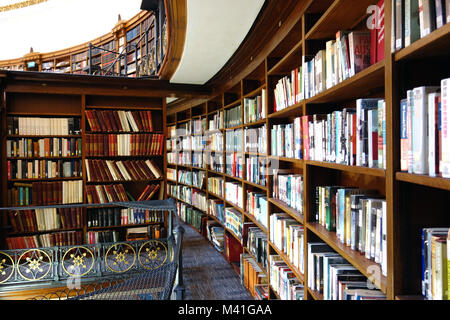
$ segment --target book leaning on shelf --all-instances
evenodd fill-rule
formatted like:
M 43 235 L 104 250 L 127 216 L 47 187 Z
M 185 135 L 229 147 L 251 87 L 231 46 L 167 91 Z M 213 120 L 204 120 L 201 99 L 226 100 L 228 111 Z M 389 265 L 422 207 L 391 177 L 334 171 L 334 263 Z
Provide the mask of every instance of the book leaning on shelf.
M 218 223 L 213 220 L 210 220 L 206 222 L 207 239 L 213 244 L 217 251 L 221 252 L 221 254 L 224 250 L 224 228 Z
M 126 181 L 143 181 L 161 178 L 162 174 L 156 164 L 151 160 L 127 160 L 123 161 L 103 160 L 95 160 L 87 159 L 85 160 L 88 182 Z
M 262 193 L 249 191 L 247 194 L 247 212 L 251 215 L 262 225 L 266 228 L 268 227 L 267 220 L 267 197 L 265 193 Z
M 153 132 L 153 128 L 152 111 L 126 111 L 120 110 L 116 111 L 94 110 L 85 110 L 85 114 L 91 131 L 94 132 Z
M 450 140 L 447 120 L 450 113 L 449 99 L 450 85 L 450 79 L 445 79 L 441 81 L 441 86 L 424 86 L 415 88 L 407 91 L 407 98 L 402 100 L 400 105 L 401 115 L 401 148 L 400 153 L 401 163 L 401 171 L 415 174 L 428 175 L 433 177 L 440 176 L 446 178 L 450 178 Z
M 290 170 L 277 169 L 274 170 L 273 187 L 273 197 L 280 200 L 290 207 L 294 209 L 300 213 L 303 213 L 303 176 L 298 174 L 291 174 Z
M 121 202 L 127 202 L 131 199 L 133 199 L 125 190 L 124 186 L 121 184 L 113 184 L 109 185 L 86 185 L 86 192 L 88 203 L 98 203 Z M 150 184 L 146 186 L 137 199 L 137 201 L 142 201 L 151 200 L 155 196 L 158 191 L 160 191 L 158 196 L 161 200 L 164 187 L 163 182 L 160 184 Z
M 220 222 L 224 223 L 225 219 L 224 214 L 224 209 L 225 205 L 223 204 L 221 200 L 210 199 L 208 200 L 209 214 L 212 216 L 216 217 Z
M 247 237 L 246 246 L 248 249 L 256 259 L 256 262 L 266 270 L 268 266 L 268 262 L 267 258 L 269 249 L 268 248 L 268 243 L 267 234 L 257 227 L 249 227 L 247 233 L 248 233 Z

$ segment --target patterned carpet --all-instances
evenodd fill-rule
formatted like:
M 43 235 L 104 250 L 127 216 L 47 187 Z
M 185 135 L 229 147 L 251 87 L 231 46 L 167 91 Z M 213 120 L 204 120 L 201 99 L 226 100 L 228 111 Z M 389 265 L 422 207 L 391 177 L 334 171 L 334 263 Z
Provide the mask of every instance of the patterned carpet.
M 196 231 L 187 225 L 183 223 L 185 231 L 183 242 L 183 275 L 185 290 L 185 300 L 251 300 L 252 298 L 244 287 L 240 284 L 240 278 L 230 265 L 220 253 L 216 251 L 208 241 Z

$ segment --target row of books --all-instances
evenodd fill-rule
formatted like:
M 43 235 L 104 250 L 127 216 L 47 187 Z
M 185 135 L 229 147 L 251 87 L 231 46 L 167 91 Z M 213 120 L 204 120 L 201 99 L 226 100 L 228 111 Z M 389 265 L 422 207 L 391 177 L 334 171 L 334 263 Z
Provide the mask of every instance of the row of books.
M 267 198 L 266 194 L 257 192 L 251 191 L 247 193 L 247 202 L 246 211 L 251 215 L 262 225 L 266 228 L 268 228 L 267 208 Z
M 249 152 L 261 154 L 267 154 L 267 147 L 268 143 L 267 136 L 267 127 L 265 124 L 264 126 L 255 128 L 244 128 L 244 152 Z
M 91 131 L 94 132 L 153 132 L 152 112 L 143 110 L 139 111 L 107 110 L 85 110 L 85 114 Z
M 113 184 L 111 185 L 86 185 L 85 187 L 87 199 L 89 204 L 99 203 L 118 202 L 125 202 L 129 201 L 128 196 L 122 184 Z
M 382 99 L 358 99 L 356 102 L 356 109 L 346 108 L 341 111 L 336 111 L 331 114 L 308 116 L 302 118 L 303 126 L 302 126 L 304 157 L 305 160 L 325 161 L 348 165 L 365 167 L 386 169 L 386 118 L 385 101 Z
M 293 123 L 286 124 L 274 125 L 271 129 L 271 154 L 274 156 L 282 157 L 299 159 L 303 159 L 302 131 L 301 122 L 301 118 L 296 118 Z
M 22 138 L 18 139 L 8 139 L 6 142 L 6 153 L 8 158 L 13 157 L 61 157 L 82 156 L 82 147 L 81 138 L 45 138 L 41 139 L 29 138 Z
M 166 147 L 168 151 L 173 151 L 177 150 L 177 141 L 178 143 L 177 139 L 167 139 L 166 142 Z
M 303 186 L 303 176 L 299 174 L 291 174 L 289 170 L 278 169 L 274 171 L 273 182 L 273 198 L 278 199 L 283 202 L 288 206 L 294 209 L 300 213 L 303 213 L 303 195 L 304 191 Z
M 88 231 L 86 234 L 86 243 L 89 244 L 110 243 L 114 242 L 118 242 L 120 236 L 118 231 L 114 230 L 106 230 L 104 231 Z
M 7 246 L 9 250 L 38 248 L 60 246 L 64 246 L 83 245 L 83 238 L 82 231 L 68 231 L 66 232 L 59 232 L 42 234 L 38 235 L 17 237 L 7 237 L 6 240 Z
M 225 208 L 225 227 L 229 230 L 234 233 L 234 234 L 237 238 L 242 239 L 243 222 L 243 218 L 241 213 L 237 210 L 233 208 Z
M 9 219 L 14 233 L 33 232 L 41 231 L 56 230 L 61 228 L 66 229 L 70 229 L 81 228 L 84 220 L 82 208 L 46 208 L 44 209 L 38 209 L 18 211 L 9 211 Z
M 191 204 L 195 207 L 205 212 L 207 212 L 208 208 L 207 202 L 207 198 L 206 194 L 197 189 L 193 189 L 192 192 L 192 199 Z
M 231 182 L 225 182 L 225 199 L 238 207 L 242 209 L 244 207 L 243 196 L 243 192 L 242 185 L 241 183 Z
M 219 130 L 224 128 L 224 114 L 222 110 L 220 110 L 213 114 L 213 115 L 211 119 L 209 119 L 209 127 L 208 125 L 209 130 Z
M 246 246 L 248 249 L 256 259 L 256 262 L 266 270 L 268 269 L 268 262 L 267 257 L 269 252 L 267 234 L 257 227 L 255 226 L 247 228 L 247 237 Z
M 246 176 L 248 181 L 262 186 L 266 186 L 266 178 L 268 170 L 268 163 L 266 158 L 261 158 L 257 156 L 249 156 L 246 160 Z
M 241 129 L 235 129 L 237 130 L 232 130 L 226 131 L 225 138 L 226 138 L 225 143 L 226 151 L 231 152 L 233 151 L 238 152 L 242 152 L 243 150 L 242 146 L 243 142 L 243 130 Z
M 261 95 L 251 98 L 243 98 L 244 106 L 244 124 L 255 122 L 267 118 L 266 107 L 266 93 L 265 89 L 261 89 Z
M 260 288 L 263 287 L 268 288 L 268 279 L 264 272 L 258 265 L 256 261 L 252 258 L 250 254 L 245 253 L 240 255 L 240 270 L 241 283 L 244 287 L 248 289 L 252 297 L 260 296 L 266 300 L 268 299 L 269 295 L 269 291 Z
M 242 123 L 242 113 L 241 115 L 242 110 L 242 106 L 238 104 L 238 106 L 225 110 L 224 121 L 224 127 L 226 128 L 230 128 L 241 125 Z
M 178 213 L 182 221 L 194 227 L 198 230 L 201 230 L 201 223 L 202 217 L 206 215 L 205 214 L 198 210 L 187 205 L 183 203 L 178 203 L 177 205 Z
M 74 181 L 39 182 L 27 183 L 14 183 L 12 188 L 8 188 L 7 193 L 7 200 L 8 206 L 17 206 L 40 205 L 62 204 L 81 203 L 83 202 L 83 195 L 82 180 L 78 180 Z
M 224 158 L 222 154 L 220 153 L 216 153 L 214 154 L 204 155 L 202 163 L 198 163 L 201 165 L 207 165 L 209 169 L 218 173 L 223 173 L 224 171 L 225 164 L 224 163 Z
M 269 236 L 271 242 L 288 257 L 290 262 L 303 274 L 304 272 L 304 228 L 301 224 L 286 213 L 275 213 L 270 215 L 270 227 L 271 225 Z
M 222 201 L 213 199 L 209 199 L 208 201 L 209 213 L 210 215 L 216 217 L 223 225 L 225 220 L 224 209 L 225 206 Z
M 294 273 L 289 267 L 282 259 L 279 255 L 269 255 L 268 258 L 269 264 L 270 284 L 273 289 L 277 293 L 281 300 L 304 300 L 304 287 Z
M 140 209 L 130 208 L 98 208 L 93 209 L 87 209 L 87 227 L 105 227 L 125 225 L 135 224 L 156 223 L 164 222 L 164 213 L 159 211 L 153 211 Z
M 449 125 L 447 120 L 450 113 L 449 95 L 450 91 L 450 78 L 442 80 L 441 86 L 424 86 L 415 88 L 407 92 L 407 99 L 401 100 L 401 147 L 400 151 L 401 165 L 401 171 L 417 174 L 434 176 L 432 177 L 441 176 L 445 178 L 450 178 L 450 136 L 448 132 Z
M 143 156 L 162 155 L 164 144 L 164 135 L 160 134 L 99 134 L 95 135 L 91 134 L 85 134 L 86 139 L 85 152 L 87 156 Z
M 224 250 L 224 228 L 218 223 L 213 220 L 209 220 L 206 224 L 207 238 L 214 246 L 218 251 L 222 253 Z
M 450 0 L 392 0 L 392 20 L 391 47 L 393 52 L 400 50 L 410 45 L 421 38 L 426 36 L 435 30 L 443 26 L 450 21 Z
M 212 193 L 221 197 L 223 197 L 224 191 L 224 179 L 221 177 L 209 177 L 208 180 L 208 191 Z
M 53 117 L 49 118 L 37 117 L 7 117 L 7 131 L 8 135 L 22 135 L 45 136 L 58 136 L 79 135 L 81 131 L 81 123 L 80 118 L 61 118 Z
M 54 161 L 48 160 L 35 160 L 31 161 L 21 160 L 7 160 L 8 179 L 41 179 L 64 178 L 74 178 L 82 176 L 82 171 L 81 160 L 58 160 Z
M 330 248 L 327 244 L 320 242 L 312 242 L 307 244 L 308 278 L 308 288 L 323 294 L 323 300 L 386 300 L 386 296 L 370 281 L 359 271 L 341 256 Z
M 192 171 L 192 185 L 197 188 L 199 189 L 203 189 L 205 184 L 206 178 L 206 172 L 204 171 Z
M 166 173 L 167 179 L 171 181 L 177 181 L 177 170 L 172 168 L 167 168 Z
M 450 300 L 450 229 L 447 227 L 443 227 L 439 228 L 426 228 L 422 229 L 421 239 L 422 245 L 422 295 L 429 300 Z
M 223 146 L 223 134 L 219 132 L 217 133 L 212 133 L 208 134 L 208 150 L 216 152 L 220 152 L 224 151 Z
M 339 241 L 348 246 L 353 250 L 358 251 L 364 254 L 366 258 L 372 260 L 381 265 L 381 270 L 383 275 L 387 276 L 387 233 L 386 200 L 375 191 L 371 190 L 364 190 L 353 188 L 334 186 L 318 186 L 316 189 L 315 202 L 316 200 L 316 221 L 323 226 L 329 231 L 335 231 Z
M 99 160 L 85 159 L 87 177 L 89 182 L 125 181 L 142 181 L 161 178 L 162 173 L 156 164 L 151 160 L 127 160 L 123 161 L 107 160 Z
M 244 166 L 245 158 L 241 155 L 237 153 L 227 153 L 226 156 L 226 174 L 239 178 L 243 179 L 244 177 Z
M 206 164 L 207 166 L 209 156 L 208 153 L 204 152 L 193 152 L 192 155 L 192 165 L 193 167 L 202 168 L 206 168 Z
M 191 171 L 182 170 L 178 170 L 178 182 L 183 184 L 192 185 L 192 175 Z
M 325 49 L 321 50 L 314 56 L 304 56 L 302 66 L 303 84 L 304 98 L 309 99 L 326 90 L 350 78 L 384 58 L 384 15 L 381 15 L 382 19 L 378 21 L 378 25 L 374 25 L 373 31 L 338 31 L 336 34 L 336 39 L 328 41 Z M 380 42 L 378 37 L 382 39 Z
M 191 122 L 192 130 L 191 130 L 193 134 L 201 134 L 205 132 L 206 130 L 207 119 L 205 118 L 201 118 L 199 119 L 192 119 Z
M 172 125 L 167 127 L 168 138 L 176 138 L 177 136 L 177 129 L 176 125 Z M 172 139 L 175 140 L 177 139 Z

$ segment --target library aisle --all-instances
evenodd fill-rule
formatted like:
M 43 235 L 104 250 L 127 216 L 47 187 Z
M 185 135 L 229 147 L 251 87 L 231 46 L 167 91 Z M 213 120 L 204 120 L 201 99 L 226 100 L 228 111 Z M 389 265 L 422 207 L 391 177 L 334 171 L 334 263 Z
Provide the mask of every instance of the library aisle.
M 185 230 L 183 241 L 183 277 L 185 289 L 185 300 L 251 300 L 251 297 L 245 288 L 240 282 L 240 278 L 220 253 L 215 250 L 208 241 L 186 224 L 182 223 Z

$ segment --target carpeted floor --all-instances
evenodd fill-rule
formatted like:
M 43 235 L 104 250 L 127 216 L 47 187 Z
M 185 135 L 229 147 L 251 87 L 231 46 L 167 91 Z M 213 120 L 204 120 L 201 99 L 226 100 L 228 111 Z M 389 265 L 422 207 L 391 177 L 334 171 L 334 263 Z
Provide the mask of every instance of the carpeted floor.
M 241 285 L 239 277 L 232 267 L 219 252 L 217 252 L 209 242 L 195 230 L 183 223 L 182 225 L 185 230 L 183 241 L 183 277 L 185 289 L 185 300 L 251 300 L 252 298 L 245 288 Z

